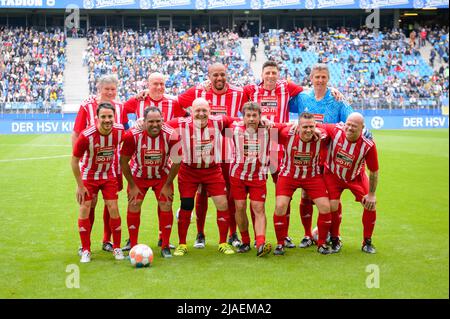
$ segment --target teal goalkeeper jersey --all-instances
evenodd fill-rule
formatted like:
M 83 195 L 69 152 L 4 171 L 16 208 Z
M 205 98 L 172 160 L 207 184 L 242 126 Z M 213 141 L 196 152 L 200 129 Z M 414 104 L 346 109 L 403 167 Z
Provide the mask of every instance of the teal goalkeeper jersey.
M 314 114 L 316 121 L 322 123 L 328 123 L 332 124 L 340 122 L 345 122 L 348 116 L 353 112 L 353 109 L 350 105 L 343 101 L 338 102 L 332 95 L 329 87 L 323 99 L 318 102 L 315 97 L 314 89 L 302 92 L 290 100 L 289 104 L 290 112 L 300 114 L 303 112 L 308 112 Z

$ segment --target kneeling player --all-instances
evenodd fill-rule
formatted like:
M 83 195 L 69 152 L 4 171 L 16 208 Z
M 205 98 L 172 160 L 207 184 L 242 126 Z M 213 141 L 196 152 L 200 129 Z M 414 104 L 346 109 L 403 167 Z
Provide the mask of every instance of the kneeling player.
M 299 117 L 299 134 L 288 127 L 281 130 L 278 135 L 278 143 L 284 145 L 284 156 L 280 170 L 279 178 L 276 187 L 276 206 L 274 214 L 274 223 L 277 239 L 277 246 L 274 252 L 275 255 L 284 255 L 285 251 L 283 246 L 284 240 L 287 234 L 287 222 L 286 211 L 294 193 L 297 188 L 302 188 L 307 191 L 319 210 L 318 224 L 319 238 L 317 243 L 318 247 L 318 252 L 324 254 L 328 254 L 332 252 L 326 244 L 326 238 L 331 225 L 331 220 L 330 205 L 326 186 L 321 173 L 319 165 L 319 154 L 321 149 L 325 148 L 329 139 L 324 130 L 318 139 L 314 134 L 316 127 L 313 113 L 302 113 Z
M 98 121 L 95 125 L 88 128 L 82 132 L 75 142 L 71 164 L 72 170 L 77 183 L 77 200 L 80 205 L 80 209 L 78 222 L 79 232 L 82 245 L 82 250 L 80 262 L 85 263 L 90 262 L 91 258 L 90 243 L 91 223 L 89 217 L 92 201 L 101 189 L 110 216 L 109 224 L 112 231 L 113 239 L 113 254 L 116 260 L 120 260 L 125 259 L 120 248 L 121 234 L 121 221 L 119 213 L 117 201 L 118 197 L 118 186 L 117 177 L 114 169 L 115 153 L 118 146 L 122 141 L 124 130 L 123 125 L 114 123 L 115 108 L 112 104 L 108 102 L 98 104 L 97 113 Z M 81 167 L 79 166 L 81 157 Z
M 161 111 L 156 107 L 147 107 L 144 112 L 144 130 L 133 129 L 125 136 L 121 154 L 121 164 L 124 175 L 128 182 L 128 202 L 127 222 L 131 248 L 138 243 L 138 235 L 140 223 L 140 216 L 142 203 L 149 188 L 153 188 L 160 211 L 159 217 L 162 240 L 161 255 L 166 258 L 171 256 L 169 241 L 173 219 L 172 207 L 173 195 L 173 181 L 179 170 L 181 158 L 178 153 L 181 149 L 178 134 L 170 127 L 164 124 Z M 169 156 L 173 163 L 169 165 Z M 129 163 L 131 158 L 131 166 Z

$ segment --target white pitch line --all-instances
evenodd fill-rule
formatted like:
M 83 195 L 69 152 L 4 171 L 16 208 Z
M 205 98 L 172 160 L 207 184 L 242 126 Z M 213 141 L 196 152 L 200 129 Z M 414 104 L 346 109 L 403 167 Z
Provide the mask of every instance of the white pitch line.
M 22 158 L 8 159 L 0 160 L 0 164 L 2 162 L 12 162 L 19 161 L 36 160 L 40 160 L 53 159 L 58 158 L 69 157 L 72 155 L 59 155 L 57 156 L 40 157 Z

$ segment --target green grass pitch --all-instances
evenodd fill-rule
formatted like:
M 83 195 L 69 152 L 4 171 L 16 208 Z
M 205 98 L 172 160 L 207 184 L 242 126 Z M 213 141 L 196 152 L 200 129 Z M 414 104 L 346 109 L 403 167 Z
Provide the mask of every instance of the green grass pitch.
M 160 257 L 157 242 L 156 209 L 153 194 L 145 201 L 142 216 L 140 242 L 152 246 L 155 256 L 152 268 L 134 269 L 128 261 L 114 261 L 112 255 L 101 250 L 102 216 L 103 204 L 98 205 L 92 240 L 92 263 L 79 265 L 77 222 L 78 209 L 75 197 L 75 183 L 70 167 L 70 135 L 0 135 L 0 214 L 2 218 L 0 225 L 0 298 L 274 298 L 449 298 L 449 179 L 448 175 L 449 153 L 449 130 L 374 131 L 379 153 L 380 167 L 378 190 L 377 223 L 373 239 L 378 251 L 376 255 L 368 255 L 361 252 L 362 225 L 361 221 L 362 209 L 347 190 L 344 194 L 342 233 L 344 246 L 341 253 L 327 256 L 318 255 L 313 247 L 306 249 L 289 249 L 284 257 L 268 256 L 258 259 L 254 248 L 249 254 L 227 256 L 217 253 L 218 234 L 212 202 L 206 221 L 207 246 L 203 251 L 192 248 L 196 232 L 195 220 L 191 224 L 188 235 L 189 253 L 185 256 L 166 260 Z M 298 212 L 299 191 L 294 198 L 289 233 L 297 245 L 303 233 Z M 266 208 L 268 218 L 267 239 L 274 245 L 275 238 L 272 220 L 274 205 L 274 186 L 269 180 Z M 119 204 L 122 218 L 123 241 L 127 238 L 126 223 L 126 196 L 122 191 Z M 79 288 L 68 288 L 66 283 L 71 283 L 72 265 L 79 267 Z M 378 267 L 379 288 L 368 288 L 366 282 L 374 282 L 371 267 Z M 177 228 L 175 222 L 170 242 L 177 243 Z M 174 211 L 179 207 L 178 193 Z

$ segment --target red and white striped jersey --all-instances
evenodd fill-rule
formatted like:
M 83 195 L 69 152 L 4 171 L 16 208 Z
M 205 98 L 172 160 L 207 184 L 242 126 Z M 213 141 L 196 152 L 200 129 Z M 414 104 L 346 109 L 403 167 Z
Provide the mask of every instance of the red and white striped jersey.
M 178 97 L 178 101 L 183 108 L 187 108 L 191 106 L 193 101 L 197 98 L 201 97 L 206 99 L 209 103 L 212 115 L 224 115 L 233 117 L 237 117 L 239 112 L 241 111 L 242 106 L 245 102 L 243 96 L 244 96 L 244 92 L 242 88 L 232 85 L 227 83 L 227 90 L 221 94 L 216 93 L 211 90 L 205 91 L 203 85 L 198 85 L 189 89 L 180 95 Z
M 87 99 L 83 101 L 79 109 L 75 122 L 73 131 L 79 134 L 85 129 L 96 124 L 97 108 L 99 103 L 96 96 L 92 96 Z M 112 103 L 115 107 L 115 123 L 123 124 L 124 125 L 128 123 L 128 118 L 126 112 L 124 112 L 124 107 L 122 103 L 116 101 L 112 101 Z
M 166 94 L 164 94 L 163 98 L 157 101 L 152 99 L 148 96 L 145 100 L 140 101 L 133 97 L 128 100 L 124 105 L 124 109 L 126 114 L 132 113 L 136 114 L 136 118 L 140 118 L 144 116 L 144 111 L 146 108 L 151 106 L 158 107 L 162 113 L 164 121 L 167 121 L 177 117 L 185 116 L 186 112 L 179 104 L 177 98 Z
M 182 162 L 187 165 L 193 168 L 205 168 L 214 167 L 216 164 L 221 162 L 222 156 L 221 152 L 223 139 L 221 134 L 224 129 L 230 126 L 233 121 L 237 119 L 225 116 L 216 116 L 210 115 L 207 126 L 204 128 L 199 128 L 194 125 L 192 117 L 174 119 L 166 123 L 168 125 L 176 129 L 181 138 L 183 158 Z
M 131 160 L 130 165 L 133 177 L 148 179 L 160 179 L 166 176 L 169 172 L 171 165 L 170 156 L 172 151 L 177 153 L 173 155 L 179 155 L 181 148 L 177 151 L 176 146 L 179 141 L 179 137 L 173 128 L 163 124 L 160 134 L 155 137 L 149 136 L 147 132 L 133 128 L 125 135 L 123 145 L 121 151 L 121 155 L 130 156 Z
M 83 180 L 104 180 L 114 178 L 118 175 L 114 169 L 115 163 L 118 159 L 116 155 L 117 150 L 123 138 L 124 130 L 123 125 L 115 123 L 109 135 L 101 135 L 96 126 L 92 126 L 83 131 L 78 138 L 73 150 L 73 156 L 81 158 L 80 167 L 81 176 Z
M 232 137 L 226 139 L 232 141 L 233 154 L 234 154 L 230 167 L 230 176 L 243 180 L 249 181 L 258 180 L 266 180 L 267 176 L 270 154 L 270 137 L 269 130 L 265 128 L 260 128 L 255 132 L 249 133 L 244 124 L 239 124 L 235 122 L 231 125 Z
M 347 182 L 354 180 L 359 174 L 365 173 L 364 168 L 366 163 L 369 170 L 372 171 L 378 171 L 378 160 L 376 148 L 374 141 L 366 138 L 362 134 L 356 142 L 351 142 L 346 139 L 344 128 L 344 124 L 340 124 L 332 125 L 331 124 L 323 126 L 331 138 L 328 150 L 327 159 L 325 163 L 325 167 L 341 179 Z
M 320 138 L 316 140 L 314 139 L 308 142 L 303 142 L 301 139 L 299 134 L 296 134 L 288 127 L 279 131 L 278 137 L 279 139 L 279 143 L 284 146 L 284 154 L 280 169 L 279 176 L 283 176 L 298 179 L 311 178 L 322 173 L 319 166 L 319 159 L 320 151 L 327 147 L 329 137 L 324 129 L 320 137 Z
M 253 101 L 259 103 L 261 108 L 261 115 L 276 123 L 284 123 L 289 121 L 289 106 L 288 108 L 289 99 L 299 94 L 303 89 L 302 87 L 297 85 L 294 83 L 283 80 L 278 80 L 275 89 L 271 90 L 267 90 L 263 88 L 263 81 L 260 85 L 251 84 L 244 87 L 245 101 Z

